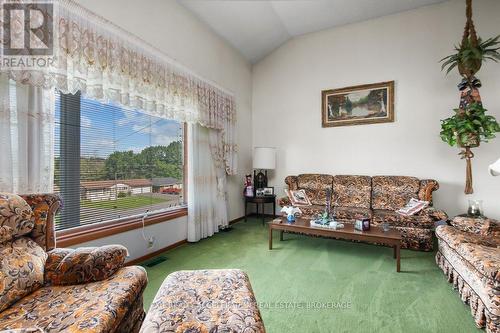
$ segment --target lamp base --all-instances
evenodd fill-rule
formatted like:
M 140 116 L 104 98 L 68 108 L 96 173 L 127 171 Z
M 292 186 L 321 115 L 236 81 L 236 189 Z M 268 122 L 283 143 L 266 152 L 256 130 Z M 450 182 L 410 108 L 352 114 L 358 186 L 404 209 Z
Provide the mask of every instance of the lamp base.
M 261 169 L 257 175 L 255 169 L 254 171 L 254 190 L 260 188 L 262 188 L 267 187 L 268 183 L 267 174 L 267 170 L 264 170 L 264 174 Z

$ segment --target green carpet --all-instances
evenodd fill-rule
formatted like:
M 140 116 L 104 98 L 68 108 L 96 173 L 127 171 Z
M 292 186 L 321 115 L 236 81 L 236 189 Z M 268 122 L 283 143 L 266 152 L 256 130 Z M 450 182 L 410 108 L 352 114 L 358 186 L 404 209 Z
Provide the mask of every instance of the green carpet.
M 261 224 L 261 220 L 251 219 L 234 224 L 231 232 L 223 232 L 194 244 L 186 244 L 163 254 L 167 260 L 151 268 L 147 268 L 149 283 L 144 295 L 146 308 L 148 308 L 164 278 L 170 273 L 179 270 L 223 268 L 240 268 L 248 274 L 263 317 L 267 332 L 419 332 L 483 332 L 476 329 L 468 306 L 464 305 L 434 261 L 434 253 L 429 253 L 403 250 L 401 256 L 401 273 L 396 273 L 392 249 L 383 247 L 342 241 L 286 234 L 284 242 L 279 242 L 278 231 L 274 236 L 274 250 L 268 251 L 268 229 Z

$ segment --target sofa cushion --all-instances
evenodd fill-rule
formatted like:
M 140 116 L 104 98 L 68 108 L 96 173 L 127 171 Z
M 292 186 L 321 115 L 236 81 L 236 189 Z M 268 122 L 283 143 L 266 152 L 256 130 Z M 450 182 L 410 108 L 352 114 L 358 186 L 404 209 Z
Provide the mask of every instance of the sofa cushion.
M 492 238 L 472 233 L 462 231 L 452 226 L 445 225 L 441 225 L 436 228 L 435 232 L 437 237 L 443 241 L 451 248 L 455 250 L 463 243 L 469 243 L 483 245 L 485 246 L 496 247 L 496 242 Z
M 370 208 L 371 194 L 372 189 L 371 186 L 371 177 L 367 176 L 338 175 L 333 177 L 333 201 L 335 206 Z
M 468 262 L 482 275 L 497 282 L 500 282 L 500 248 L 470 243 L 461 243 L 457 248 L 457 253 Z
M 390 210 L 373 210 L 373 220 L 374 225 L 379 225 L 385 222 L 393 226 L 405 227 L 425 229 L 432 229 L 434 226 L 434 220 L 430 216 L 424 215 L 416 215 L 406 216 L 402 215 Z
M 374 176 L 372 179 L 372 208 L 374 209 L 397 210 L 405 206 L 411 198 L 418 198 L 418 194 L 420 186 L 420 180 L 414 177 L 398 176 Z
M 433 237 L 432 230 L 430 229 L 403 227 L 396 226 L 392 228 L 401 234 L 402 239 L 402 243 L 401 247 L 414 250 L 425 251 L 433 251 Z
M 368 208 L 356 207 L 339 207 L 335 206 L 333 211 L 336 216 L 336 219 L 340 221 L 350 222 L 354 222 L 354 220 L 361 218 L 371 218 L 372 216 L 372 210 Z
M 85 283 L 99 281 L 107 278 L 113 275 L 117 270 L 123 266 L 127 255 L 127 249 L 120 245 L 108 245 L 99 247 L 83 247 L 76 249 L 71 249 L 57 248 L 49 252 L 46 268 L 45 275 L 46 284 L 59 285 L 67 285 Z
M 498 239 L 498 245 L 500 245 L 500 225 L 498 221 L 492 219 L 484 218 L 485 219 L 462 216 L 455 216 L 450 222 L 450 224 L 459 230 L 470 233 L 487 236 Z
M 141 328 L 140 333 L 167 332 L 215 332 L 242 332 L 265 333 L 265 328 L 247 274 L 237 269 L 222 269 L 216 270 L 181 271 L 171 273 L 164 281 L 153 301 Z
M 47 257 L 47 255 L 41 247 L 31 239 L 24 237 L 20 237 L 13 241 L 10 241 L 0 244 L 0 311 L 4 310 L 23 297 L 33 292 L 43 286 L 44 280 L 44 268 Z
M 474 218 L 463 216 L 455 216 L 450 222 L 451 225 L 459 230 L 466 232 L 477 234 L 481 234 L 481 230 L 483 227 L 485 220 L 483 219 Z
M 433 218 L 431 219 L 437 222 L 438 221 L 447 221 L 448 219 L 448 215 L 442 210 L 437 209 L 434 207 L 427 207 L 422 210 L 415 215 L 426 216 Z
M 68 332 L 84 332 L 88 333 L 105 332 L 114 332 L 136 300 L 141 294 L 147 283 L 146 272 L 140 266 L 123 267 L 111 277 L 105 280 L 93 283 L 69 286 L 50 286 L 44 287 L 25 297 L 8 309 L 0 313 L 0 329 L 30 327 L 41 327 L 45 333 Z
M 496 220 L 491 219 L 487 219 L 484 224 L 481 230 L 481 234 L 487 236 L 491 237 L 497 241 L 497 245 L 500 246 L 500 222 Z
M 27 234 L 31 232 L 35 224 L 31 208 L 24 199 L 17 195 L 6 193 L 0 193 L 0 243 L 2 243 Z
M 313 205 L 309 206 L 302 206 L 298 208 L 302 211 L 302 213 L 301 217 L 308 218 L 312 218 L 316 215 L 324 212 L 325 210 L 325 206 L 323 205 Z
M 298 189 L 304 189 L 312 204 L 315 205 L 326 205 L 326 190 L 328 189 L 332 190 L 333 176 L 329 175 L 319 174 L 300 174 L 297 178 Z

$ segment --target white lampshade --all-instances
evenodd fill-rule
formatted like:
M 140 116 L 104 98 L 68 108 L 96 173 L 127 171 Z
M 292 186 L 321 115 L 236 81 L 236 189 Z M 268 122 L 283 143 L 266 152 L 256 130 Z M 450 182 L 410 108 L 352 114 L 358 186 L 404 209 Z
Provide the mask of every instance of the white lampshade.
M 271 147 L 254 147 L 253 168 L 256 169 L 264 169 L 268 170 L 275 169 L 276 165 L 276 149 Z
M 500 159 L 498 159 L 498 160 L 489 166 L 489 171 L 491 175 L 496 176 L 500 176 Z

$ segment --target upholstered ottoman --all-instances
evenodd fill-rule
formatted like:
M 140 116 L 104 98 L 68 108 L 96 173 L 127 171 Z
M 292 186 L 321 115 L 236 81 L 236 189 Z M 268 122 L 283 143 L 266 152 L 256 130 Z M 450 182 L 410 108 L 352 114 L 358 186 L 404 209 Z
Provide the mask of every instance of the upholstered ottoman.
M 144 333 L 173 332 L 181 333 L 186 332 L 265 332 L 264 325 L 247 275 L 243 271 L 235 269 L 225 269 L 223 270 L 208 270 L 180 271 L 172 273 L 166 278 L 155 297 L 142 326 L 140 332 Z

